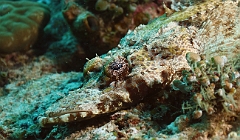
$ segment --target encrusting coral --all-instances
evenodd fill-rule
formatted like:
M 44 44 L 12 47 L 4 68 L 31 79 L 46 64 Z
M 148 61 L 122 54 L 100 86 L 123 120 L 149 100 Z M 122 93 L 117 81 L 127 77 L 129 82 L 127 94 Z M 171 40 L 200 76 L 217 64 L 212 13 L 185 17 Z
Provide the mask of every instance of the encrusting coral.
M 225 67 L 225 56 L 229 64 L 239 61 L 239 26 L 239 12 L 238 1 L 230 1 L 210 0 L 194 6 L 191 6 L 180 12 L 176 12 L 168 17 L 164 16 L 157 18 L 146 26 L 142 25 L 131 31 L 121 40 L 117 48 L 113 49 L 103 56 L 92 59 L 85 66 L 85 71 L 87 78 L 83 87 L 70 93 L 69 95 L 50 107 L 46 112 L 46 117 L 40 117 L 39 121 L 41 126 L 48 126 L 54 124 L 59 124 L 65 122 L 79 121 L 99 116 L 129 107 L 141 101 L 147 95 L 153 94 L 157 91 L 164 89 L 168 90 L 172 83 L 183 84 L 175 89 L 182 89 L 186 84 L 179 79 L 184 76 L 183 71 L 198 67 L 205 64 L 200 62 L 204 59 L 198 56 L 206 56 L 207 59 L 212 58 L 214 63 L 219 67 L 212 67 L 214 71 L 222 70 L 222 63 Z M 106 76 L 105 68 L 111 68 L 115 69 L 115 61 L 120 58 L 127 61 L 129 68 L 128 72 L 119 80 L 114 74 L 112 83 L 101 86 Z M 208 81 L 208 77 L 202 77 L 200 82 L 204 87 L 208 86 L 212 86 Z M 233 105 L 234 109 L 236 105 L 233 98 L 228 98 L 227 102 L 229 111 L 231 109 L 229 104 Z M 227 84 L 227 91 L 232 91 L 231 80 L 224 83 L 224 88 Z M 200 118 L 201 112 L 194 112 L 194 118 Z M 206 108 L 200 103 L 200 108 L 211 112 L 211 108 Z M 187 77 L 190 82 L 195 82 L 195 77 Z M 190 92 L 191 88 L 186 88 L 181 91 Z M 210 96 L 202 97 L 211 100 L 215 97 Z M 224 56 L 220 62 L 218 56 Z M 207 90 L 211 91 L 211 87 L 202 90 Z M 223 99 L 228 95 L 224 94 L 221 99 Z M 237 92 L 239 92 L 239 87 L 235 87 Z M 123 68 L 118 65 L 116 69 Z M 188 61 L 192 63 L 189 67 Z M 197 69 L 193 71 L 197 74 Z M 172 82 L 175 80 L 180 80 L 177 82 Z M 95 71 L 95 64 L 97 69 Z
M 0 53 L 9 53 L 19 51 L 26 51 L 30 49 L 34 44 L 37 40 L 40 35 L 43 31 L 43 29 L 48 22 L 50 18 L 50 11 L 48 7 L 46 5 L 35 2 L 24 1 L 18 2 L 5 1 L 1 1 L 0 4 Z

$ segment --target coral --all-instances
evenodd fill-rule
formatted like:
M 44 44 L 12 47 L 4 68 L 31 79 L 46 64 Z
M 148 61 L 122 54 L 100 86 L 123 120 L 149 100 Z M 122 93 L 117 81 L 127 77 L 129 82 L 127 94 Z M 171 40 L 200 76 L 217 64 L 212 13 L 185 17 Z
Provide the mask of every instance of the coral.
M 95 9 L 99 11 L 104 11 L 108 9 L 110 5 L 110 3 L 108 1 L 104 0 L 97 0 L 96 4 L 95 5 Z
M 96 49 L 94 48 L 96 44 L 92 44 L 95 42 L 99 42 L 100 35 L 99 32 L 99 23 L 97 17 L 90 12 L 86 10 L 82 7 L 75 3 L 71 2 L 69 2 L 66 7 L 63 11 L 63 14 L 67 22 L 70 26 L 72 32 L 76 37 L 79 41 L 82 46 L 86 46 L 82 48 L 84 48 L 85 52 L 89 53 L 89 56 L 94 57 L 91 55 L 97 54 L 92 52 Z
M 148 23 L 150 19 L 154 19 L 154 18 L 159 16 L 160 15 L 164 14 L 164 10 L 160 6 L 153 2 L 149 3 L 140 5 L 136 5 L 135 9 L 133 13 L 133 23 L 137 26 L 141 24 L 146 24 Z
M 117 1 L 111 0 L 110 1 L 104 0 L 97 0 L 97 2 L 95 4 L 95 10 L 100 11 L 109 12 L 109 13 L 113 19 L 118 17 L 124 14 L 125 13 L 129 13 L 135 11 L 138 4 L 139 3 L 143 3 L 145 2 L 141 0 L 139 1 L 134 1 L 136 0 L 131 1 L 127 1 L 115 0 Z
M 201 117 L 202 112 L 201 110 L 205 111 L 207 114 L 212 115 L 219 112 L 224 112 L 230 116 L 235 116 L 239 110 L 239 106 L 236 97 L 240 93 L 236 93 L 236 89 L 238 89 L 237 81 L 239 80 L 240 76 L 239 72 L 235 70 L 233 66 L 227 62 L 226 56 L 221 56 L 217 55 L 213 57 L 209 60 L 205 59 L 200 59 L 200 55 L 191 52 L 186 54 L 187 60 L 193 60 L 189 58 L 199 58 L 199 59 L 194 59 L 197 61 L 188 61 L 189 65 L 193 65 L 191 71 L 184 71 L 182 81 L 177 86 L 181 92 L 186 92 L 184 93 L 193 95 L 193 104 L 187 106 L 192 106 L 192 108 L 196 110 L 193 111 L 193 118 L 197 119 Z M 187 91 L 183 89 L 191 87 L 191 89 Z M 195 76 L 194 80 L 191 80 L 191 76 Z M 179 81 L 174 79 L 173 84 Z M 194 66 L 193 63 L 197 63 Z M 182 108 L 185 109 L 185 107 Z M 202 57 L 205 58 L 207 57 Z
M 157 4 L 153 2 L 147 1 L 133 1 L 97 0 L 95 1 L 74 1 L 66 1 L 66 7 L 63 11 L 63 14 L 70 27 L 73 34 L 77 39 L 81 47 L 84 51 L 88 58 L 94 57 L 96 53 L 100 55 L 117 46 L 120 40 L 126 33 L 129 29 L 133 29 L 140 24 L 147 24 L 147 22 L 163 14 L 163 8 L 158 6 L 163 4 Z
M 19 2 L 3 1 L 1 2 L 0 3 L 0 16 L 1 14 L 0 21 L 1 21 L 0 28 L 0 53 L 9 53 L 19 51 L 24 51 L 29 50 L 36 41 L 43 30 L 44 26 L 48 23 L 50 16 L 50 12 L 47 6 L 46 5 L 34 2 L 29 2 L 27 1 L 23 2 Z

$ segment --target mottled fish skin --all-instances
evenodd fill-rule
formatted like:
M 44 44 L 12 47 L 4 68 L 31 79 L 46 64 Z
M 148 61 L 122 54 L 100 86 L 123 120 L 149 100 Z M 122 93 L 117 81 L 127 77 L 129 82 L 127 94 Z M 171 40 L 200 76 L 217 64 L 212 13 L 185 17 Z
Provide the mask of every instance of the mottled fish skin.
M 225 55 L 231 62 L 239 62 L 240 41 L 239 37 L 240 35 L 239 12 L 238 1 L 230 1 L 210 0 L 194 6 L 191 6 L 180 12 L 176 12 L 168 17 L 163 16 L 156 19 L 147 25 L 141 25 L 134 30 L 129 32 L 120 42 L 117 48 L 110 51 L 105 55 L 101 56 L 102 61 L 97 70 L 91 64 L 87 63 L 85 69 L 89 70 L 85 74 L 85 78 L 86 82 L 82 88 L 69 93 L 69 95 L 51 106 L 46 112 L 46 117 L 40 117 L 39 122 L 42 127 L 66 122 L 81 121 L 112 112 L 130 107 L 140 101 L 149 94 L 152 88 L 159 87 L 163 89 L 171 84 L 173 80 L 182 78 L 181 71 L 190 68 L 185 58 L 187 52 L 193 52 L 199 54 L 204 54 L 209 58 L 218 55 Z M 105 72 L 105 68 L 119 57 L 123 57 L 127 59 L 129 67 L 129 75 L 118 81 L 112 81 L 112 83 L 103 82 L 108 80 Z M 99 85 L 101 82 L 103 85 Z

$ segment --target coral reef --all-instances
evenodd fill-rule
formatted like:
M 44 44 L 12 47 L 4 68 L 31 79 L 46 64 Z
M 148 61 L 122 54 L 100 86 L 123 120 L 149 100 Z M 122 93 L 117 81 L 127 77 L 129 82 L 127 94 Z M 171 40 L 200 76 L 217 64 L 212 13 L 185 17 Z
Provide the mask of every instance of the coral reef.
M 94 57 L 96 53 L 100 55 L 117 46 L 120 40 L 126 33 L 129 29 L 133 29 L 137 26 L 141 24 L 146 24 L 152 19 L 164 14 L 164 9 L 161 5 L 163 3 L 156 3 L 149 1 L 116 1 L 112 0 L 108 1 L 104 0 L 95 0 L 93 1 L 65 1 L 67 7 L 63 10 L 63 14 L 66 20 L 69 25 L 74 36 L 76 37 L 87 56 L 90 58 Z
M 34 2 L 28 2 L 30 1 L 21 2 L 1 1 L 0 4 L 0 16 L 1 14 L 0 21 L 1 21 L 0 28 L 0 53 L 9 53 L 19 51 L 24 51 L 29 50 L 39 37 L 45 26 L 48 22 L 50 17 L 50 12 L 47 6 L 46 5 Z
M 30 62 L 26 62 L 28 56 L 14 53 L 1 60 L 0 64 L 4 66 L 18 66 L 18 69 L 7 70 L 0 66 L 2 75 L 0 84 L 5 85 L 0 90 L 1 94 L 0 111 L 0 138 L 7 139 L 140 139 L 239 139 L 240 130 L 239 123 L 239 96 L 240 92 L 239 83 L 239 40 L 239 1 L 231 1 L 211 0 L 198 3 L 197 1 L 176 1 L 180 9 L 168 9 L 164 15 L 153 20 L 146 25 L 140 25 L 133 30 L 129 30 L 127 34 L 115 48 L 102 55 L 98 55 L 92 59 L 88 59 L 84 67 L 83 73 L 79 72 L 56 73 L 57 65 L 53 60 L 55 56 L 66 56 L 73 53 L 66 46 L 72 49 L 76 45 L 70 34 L 60 33 L 55 37 L 63 40 L 53 40 L 47 53 L 41 56 L 34 56 Z M 136 3 L 140 11 L 151 5 L 142 5 L 134 1 L 112 1 L 96 0 L 92 1 L 86 0 L 77 2 L 86 9 L 79 11 L 80 7 L 73 2 L 78 0 L 65 0 L 71 7 L 77 10 L 72 13 L 70 12 L 69 16 L 82 12 L 91 17 L 89 21 L 81 22 L 89 27 L 92 18 L 102 18 L 94 12 L 101 13 L 107 17 L 115 17 L 110 21 L 117 21 L 126 15 L 122 14 L 118 15 L 109 12 L 109 6 L 96 10 L 95 3 L 117 5 L 125 11 L 124 6 L 128 2 L 132 4 Z M 48 32 L 53 26 L 64 27 L 61 19 L 59 24 L 54 20 L 60 18 L 60 13 L 49 23 L 54 24 L 47 27 Z M 16 59 L 21 60 L 22 68 L 15 63 Z M 5 75 L 15 77 L 6 80 Z M 58 33 L 54 29 L 49 35 Z M 147 2 L 161 3 L 161 1 L 149 1 Z M 118 22 L 111 22 L 111 25 L 117 25 Z M 165 8 L 170 6 L 166 2 Z M 54 56 L 52 52 L 59 53 Z M 87 7 L 90 3 L 93 7 Z
M 66 7 L 67 8 L 63 10 L 63 14 L 67 22 L 70 26 L 73 35 L 75 35 L 77 39 L 79 39 L 80 44 L 84 46 L 85 51 L 91 54 L 91 50 L 92 52 L 95 48 L 97 44 L 95 40 L 99 40 L 100 39 L 99 32 L 99 25 L 98 20 L 96 16 L 90 12 L 86 10 L 82 7 L 73 2 L 69 2 Z M 102 50 L 100 47 L 99 50 Z M 94 42 L 95 44 L 92 43 Z

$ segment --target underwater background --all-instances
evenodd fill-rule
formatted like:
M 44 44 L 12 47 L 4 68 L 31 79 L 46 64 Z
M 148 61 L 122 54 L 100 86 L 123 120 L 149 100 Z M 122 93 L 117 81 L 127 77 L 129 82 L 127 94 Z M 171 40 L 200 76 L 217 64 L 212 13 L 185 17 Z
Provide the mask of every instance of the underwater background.
M 240 6 L 239 0 L 100 0 L 0 0 L 0 7 L 0 139 L 43 139 L 47 140 L 58 139 L 99 139 L 103 140 L 116 139 L 188 139 L 192 140 L 207 139 L 240 139 L 240 123 L 239 119 L 240 107 L 240 72 Z

